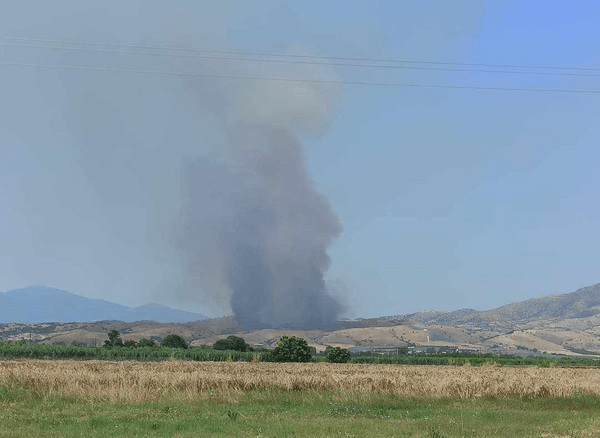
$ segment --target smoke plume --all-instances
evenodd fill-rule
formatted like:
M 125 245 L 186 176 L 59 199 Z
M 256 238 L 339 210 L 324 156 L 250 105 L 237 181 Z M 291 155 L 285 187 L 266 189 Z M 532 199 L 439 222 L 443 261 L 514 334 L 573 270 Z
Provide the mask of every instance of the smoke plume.
M 317 192 L 307 173 L 304 151 L 297 132 L 323 132 L 330 116 L 331 91 L 306 84 L 262 85 L 259 89 L 241 89 L 236 112 L 227 112 L 228 120 L 225 127 L 225 146 L 217 160 L 204 158 L 195 160 L 188 165 L 186 174 L 188 198 L 185 211 L 185 224 L 182 245 L 191 263 L 190 268 L 197 271 L 203 280 L 211 279 L 214 287 L 222 287 L 230 297 L 230 305 L 237 322 L 247 328 L 286 327 L 309 328 L 327 328 L 336 324 L 342 306 L 327 291 L 324 275 L 329 266 L 328 248 L 341 231 L 341 226 L 327 199 Z
M 312 328 L 330 326 L 336 322 L 341 307 L 327 292 L 323 275 L 330 263 L 325 251 L 342 229 L 327 200 L 316 192 L 306 173 L 302 145 L 289 127 L 274 125 L 255 125 L 243 124 L 228 141 L 236 153 L 231 164 L 218 166 L 204 162 L 195 162 L 189 169 L 188 176 L 189 202 L 187 206 L 187 252 L 201 255 L 200 259 L 214 258 L 209 265 L 213 270 L 217 259 L 223 282 L 231 291 L 230 303 L 237 322 L 248 328 L 289 326 Z M 200 234 L 195 234 L 193 230 L 203 228 Z
M 44 61 L 23 59 L 27 62 L 73 65 L 107 66 L 129 72 L 77 69 L 7 70 L 16 88 L 13 107 L 2 114 L 9 129 L 2 132 L 6 151 L 0 164 L 0 184 L 10 217 L 0 231 L 5 260 L 10 260 L 10 286 L 44 284 L 136 306 L 152 301 L 215 315 L 233 311 L 238 322 L 248 327 L 327 327 L 336 322 L 341 306 L 327 291 L 324 278 L 329 262 L 326 251 L 342 229 L 327 200 L 317 192 L 307 172 L 301 137 L 325 134 L 339 93 L 335 85 L 318 81 L 336 79 L 324 66 L 162 58 L 152 57 L 115 57 L 108 54 L 46 51 Z M 139 71 L 188 71 L 202 73 L 201 77 L 143 74 Z M 247 77 L 271 77 L 285 80 L 252 80 Z M 318 80 L 311 82 L 287 81 L 296 78 Z

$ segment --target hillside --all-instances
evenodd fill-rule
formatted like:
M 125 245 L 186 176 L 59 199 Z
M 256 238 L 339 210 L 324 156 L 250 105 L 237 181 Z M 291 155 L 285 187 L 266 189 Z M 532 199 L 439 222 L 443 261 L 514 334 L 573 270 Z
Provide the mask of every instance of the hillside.
M 54 322 L 87 322 L 105 320 L 117 320 L 129 322 L 148 320 L 160 322 L 186 322 L 206 319 L 204 315 L 174 309 L 157 304 L 151 304 L 133 308 L 113 303 L 103 300 L 90 299 L 61 290 L 47 287 L 36 286 L 0 293 L 0 323 L 31 323 Z
M 478 311 L 471 309 L 464 309 L 452 312 L 423 312 L 403 316 L 403 318 L 427 324 L 440 324 L 456 326 L 474 326 L 507 331 L 525 327 L 538 327 L 562 320 L 579 319 L 600 316 L 600 283 L 591 286 L 585 287 L 571 293 L 536 298 L 509 304 L 496 309 L 484 311 Z

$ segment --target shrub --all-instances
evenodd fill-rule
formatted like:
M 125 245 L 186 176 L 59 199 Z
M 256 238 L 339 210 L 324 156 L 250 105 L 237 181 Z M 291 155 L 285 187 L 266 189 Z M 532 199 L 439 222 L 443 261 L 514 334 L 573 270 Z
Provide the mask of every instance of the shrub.
M 215 342 L 212 349 L 219 350 L 231 350 L 236 351 L 245 352 L 250 350 L 250 346 L 245 342 L 243 338 L 238 337 L 231 335 L 225 339 L 221 339 Z
M 181 336 L 175 334 L 171 334 L 171 335 L 166 336 L 161 343 L 161 347 L 178 348 L 187 349 L 188 347 L 187 343 L 186 342 Z
M 338 347 L 332 348 L 328 347 L 325 352 L 325 356 L 330 363 L 346 363 L 350 361 L 351 357 L 349 350 Z
M 275 362 L 275 359 L 273 350 L 265 350 L 260 352 L 260 361 L 265 362 Z
M 293 336 L 283 336 L 280 340 L 277 346 L 273 352 L 273 360 L 276 362 L 309 362 L 312 357 L 311 350 L 305 339 Z

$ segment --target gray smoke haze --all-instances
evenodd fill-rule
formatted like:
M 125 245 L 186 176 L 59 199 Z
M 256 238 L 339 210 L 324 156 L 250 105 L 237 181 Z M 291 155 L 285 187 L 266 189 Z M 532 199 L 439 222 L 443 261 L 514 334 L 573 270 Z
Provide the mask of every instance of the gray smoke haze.
M 322 136 L 327 130 L 339 92 L 335 85 L 304 82 L 264 81 L 177 77 L 47 69 L 11 70 L 13 88 L 21 94 L 11 109 L 2 114 L 8 129 L 4 131 L 5 153 L 1 164 L 6 226 L 0 231 L 13 277 L 6 289 L 40 283 L 131 305 L 154 301 L 216 315 L 233 312 L 238 322 L 248 327 L 326 327 L 335 323 L 342 306 L 328 294 L 324 277 L 329 264 L 327 249 L 342 230 L 327 200 L 317 192 L 306 170 L 302 136 Z M 252 64 L 147 58 L 98 58 L 96 54 L 40 52 L 34 62 L 53 64 L 110 65 L 121 69 L 199 71 L 205 74 L 291 78 L 336 79 L 332 72 L 319 66 Z

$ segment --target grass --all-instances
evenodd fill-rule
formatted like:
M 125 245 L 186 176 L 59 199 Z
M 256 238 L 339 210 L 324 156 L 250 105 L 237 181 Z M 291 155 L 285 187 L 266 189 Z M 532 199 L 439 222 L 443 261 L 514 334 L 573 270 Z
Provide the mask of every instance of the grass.
M 137 436 L 160 437 L 224 436 L 255 437 L 397 436 L 402 437 L 536 437 L 555 438 L 600 436 L 600 372 L 597 368 L 585 369 L 481 366 L 451 367 L 309 363 L 297 364 L 168 361 L 160 362 L 133 362 L 19 360 L 0 363 L 0 437 L 124 437 Z
M 324 437 L 328 436 L 387 437 L 579 437 L 600 436 L 600 397 L 576 395 L 567 398 L 553 399 L 534 397 L 485 398 L 471 399 L 396 396 L 392 394 L 366 393 L 355 391 L 285 391 L 278 388 L 246 391 L 213 390 L 193 399 L 167 400 L 133 403 L 106 401 L 85 397 L 14 388 L 2 392 L 0 396 L 0 437 L 125 437 L 136 436 L 159 437 L 233 436 L 244 437 Z

